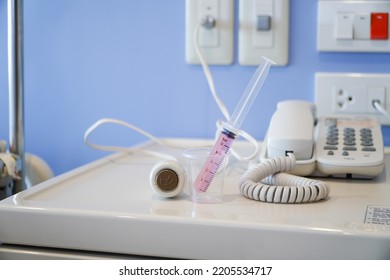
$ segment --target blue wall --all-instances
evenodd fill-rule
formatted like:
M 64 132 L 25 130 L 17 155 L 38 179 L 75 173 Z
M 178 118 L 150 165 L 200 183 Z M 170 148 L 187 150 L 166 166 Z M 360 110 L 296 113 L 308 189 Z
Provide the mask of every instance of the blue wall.
M 101 157 L 107 153 L 89 149 L 83 142 L 83 135 L 86 129 L 97 120 L 104 117 L 118 118 L 135 124 L 159 137 L 213 137 L 215 129 L 215 120 L 223 118 L 209 92 L 201 67 L 185 64 L 184 43 L 185 0 L 162 1 L 158 0 L 25 0 L 25 102 L 26 150 L 43 158 L 59 174 Z M 316 48 L 316 23 L 317 1 L 292 0 L 290 4 L 290 62 L 288 67 L 272 68 L 267 81 L 244 123 L 244 128 L 258 139 L 262 139 L 273 111 L 278 101 L 292 98 L 314 101 L 314 75 L 317 71 L 384 73 L 390 73 L 390 54 L 361 54 L 317 53 Z M 235 49 L 235 63 L 230 66 L 211 66 L 219 94 L 229 109 L 233 110 L 255 68 L 240 66 L 237 62 L 237 48 Z M 6 51 L 6 0 L 0 0 L 0 138 L 8 139 L 8 105 Z M 132 145 L 147 139 L 125 128 L 107 128 L 94 135 L 93 140 L 109 144 Z M 386 127 L 384 131 L 386 145 L 390 145 L 390 130 Z M 237 15 L 239 1 L 235 1 Z

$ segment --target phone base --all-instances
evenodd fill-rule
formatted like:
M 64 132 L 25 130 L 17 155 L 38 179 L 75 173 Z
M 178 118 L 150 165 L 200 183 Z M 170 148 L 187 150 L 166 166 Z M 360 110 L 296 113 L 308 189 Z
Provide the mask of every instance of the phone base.
M 296 160 L 296 164 L 294 168 L 288 173 L 299 176 L 308 176 L 312 174 L 316 169 L 316 162 L 315 151 L 313 151 L 312 156 L 309 160 Z M 262 147 L 260 155 L 260 162 L 269 159 L 267 150 L 267 146 L 266 139 Z

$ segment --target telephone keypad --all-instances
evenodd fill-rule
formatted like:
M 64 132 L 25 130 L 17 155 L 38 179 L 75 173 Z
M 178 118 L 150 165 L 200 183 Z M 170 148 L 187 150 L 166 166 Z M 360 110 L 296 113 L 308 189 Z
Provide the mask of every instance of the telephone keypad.
M 325 175 L 328 176 L 351 178 L 371 178 L 382 172 L 384 164 L 384 153 L 383 140 L 380 123 L 374 118 L 368 116 L 354 115 L 341 115 L 337 116 L 320 117 L 317 122 L 315 141 L 316 175 L 321 176 Z
M 328 127 L 327 131 L 326 144 L 323 149 L 328 151 L 327 155 L 331 156 L 335 155 L 335 151 L 339 150 L 339 128 L 337 125 L 337 119 L 329 119 L 327 123 Z M 356 137 L 356 129 L 352 127 L 346 127 L 342 129 L 343 136 L 342 147 L 342 156 L 349 156 L 349 152 L 358 150 L 357 146 Z M 370 128 L 359 128 L 360 141 L 361 151 L 368 152 L 376 152 L 373 141 L 372 136 L 372 132 Z

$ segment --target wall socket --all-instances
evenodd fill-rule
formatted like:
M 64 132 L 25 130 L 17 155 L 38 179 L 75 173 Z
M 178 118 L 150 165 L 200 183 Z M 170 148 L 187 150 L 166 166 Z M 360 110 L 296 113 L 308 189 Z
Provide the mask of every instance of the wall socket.
M 185 37 L 186 45 L 185 54 L 187 63 L 194 64 L 200 64 L 200 60 L 195 50 L 194 41 L 196 30 L 199 27 L 199 31 L 197 34 L 198 45 L 201 52 L 208 64 L 225 65 L 232 64 L 233 60 L 234 30 L 234 0 L 186 0 L 186 32 Z M 198 26 L 209 17 L 215 20 L 215 25 L 210 26 Z
M 315 101 L 317 108 L 317 115 L 320 116 L 335 114 L 362 114 L 376 117 L 382 125 L 390 125 L 390 78 L 390 74 L 372 74 L 350 73 L 316 73 L 315 82 L 316 91 Z M 379 103 L 381 107 L 389 114 L 388 117 L 376 109 L 373 104 L 374 101 Z

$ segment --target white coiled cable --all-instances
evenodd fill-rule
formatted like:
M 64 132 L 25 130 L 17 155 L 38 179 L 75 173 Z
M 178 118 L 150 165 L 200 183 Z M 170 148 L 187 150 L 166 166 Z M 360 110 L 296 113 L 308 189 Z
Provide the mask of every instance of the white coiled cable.
M 290 153 L 285 157 L 279 157 L 265 160 L 249 169 L 240 179 L 239 185 L 240 191 L 245 197 L 263 202 L 282 203 L 302 203 L 318 201 L 328 197 L 330 190 L 329 185 L 321 181 L 297 176 L 285 173 L 293 169 L 296 163 L 294 154 Z

